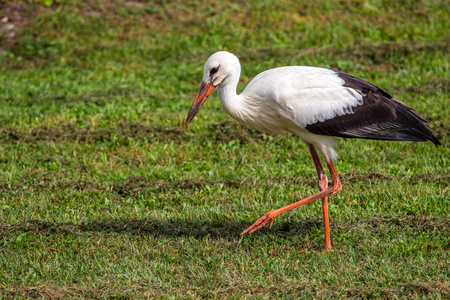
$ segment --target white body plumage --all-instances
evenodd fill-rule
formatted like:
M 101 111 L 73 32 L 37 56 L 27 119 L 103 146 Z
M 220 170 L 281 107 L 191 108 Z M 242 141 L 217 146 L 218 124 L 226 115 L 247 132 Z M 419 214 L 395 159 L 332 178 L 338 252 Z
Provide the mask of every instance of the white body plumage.
M 325 157 L 333 160 L 337 158 L 335 150 L 336 138 L 313 134 L 305 130 L 305 126 L 353 112 L 354 107 L 362 104 L 363 95 L 359 91 L 343 86 L 344 81 L 336 75 L 334 71 L 322 68 L 297 66 L 291 66 L 272 69 L 262 72 L 251 81 L 240 95 L 236 95 L 236 88 L 239 80 L 240 68 L 235 68 L 233 75 L 228 77 L 218 85 L 218 95 L 224 109 L 235 119 L 253 129 L 273 134 L 279 134 L 283 132 L 292 132 L 304 140 L 316 146 Z M 238 58 L 224 51 L 223 56 L 228 56 L 230 61 L 237 60 L 231 65 L 237 66 Z

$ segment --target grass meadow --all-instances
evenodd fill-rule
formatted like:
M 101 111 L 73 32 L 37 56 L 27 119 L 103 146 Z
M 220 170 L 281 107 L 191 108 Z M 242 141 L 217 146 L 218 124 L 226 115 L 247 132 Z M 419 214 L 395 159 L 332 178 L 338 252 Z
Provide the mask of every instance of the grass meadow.
M 244 1 L 179 1 L 59 0 L 48 6 L 29 1 L 6 1 L 0 2 L 0 226 L 0 299 L 58 299 L 62 298 L 119 299 L 327 299 L 331 298 L 442 299 L 450 298 L 449 119 L 450 12 L 447 0 L 438 0 Z M 187 130 L 182 125 L 202 79 L 203 65 L 209 56 L 220 49 L 235 53 L 243 64 L 239 91 L 257 74 L 266 69 L 287 65 L 307 65 L 338 69 L 373 83 L 417 110 L 443 144 L 373 141 L 340 139 L 337 169 L 344 188 L 330 198 L 330 222 L 333 251 L 326 253 L 320 200 L 277 217 L 271 230 L 266 227 L 248 236 L 239 233 L 268 211 L 281 207 L 318 191 L 315 168 L 305 145 L 293 135 L 271 136 L 242 127 L 224 112 L 215 93 L 211 96 Z

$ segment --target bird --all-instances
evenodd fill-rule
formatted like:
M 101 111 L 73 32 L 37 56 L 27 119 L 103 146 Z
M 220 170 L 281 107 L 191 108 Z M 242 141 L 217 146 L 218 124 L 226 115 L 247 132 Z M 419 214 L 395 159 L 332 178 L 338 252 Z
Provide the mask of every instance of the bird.
M 215 88 L 222 106 L 227 113 L 242 124 L 258 131 L 276 135 L 286 132 L 296 135 L 307 145 L 317 171 L 319 192 L 313 195 L 283 207 L 269 211 L 240 234 L 252 233 L 270 222 L 269 229 L 271 228 L 275 217 L 285 212 L 315 200 L 322 199 L 325 237 L 325 251 L 332 250 L 331 243 L 328 210 L 328 197 L 341 190 L 342 186 L 333 162 L 339 157 L 336 152 L 337 138 L 351 138 L 396 141 L 430 141 L 436 145 L 441 145 L 440 141 L 433 135 L 427 122 L 413 109 L 375 85 L 341 71 L 309 66 L 287 66 L 270 69 L 258 74 L 238 96 L 236 92 L 241 72 L 241 67 L 238 57 L 228 51 L 220 51 L 211 55 L 204 65 L 203 79 L 187 116 L 184 126 L 188 126 Z M 328 186 L 328 179 L 317 152 L 322 153 L 333 182 Z

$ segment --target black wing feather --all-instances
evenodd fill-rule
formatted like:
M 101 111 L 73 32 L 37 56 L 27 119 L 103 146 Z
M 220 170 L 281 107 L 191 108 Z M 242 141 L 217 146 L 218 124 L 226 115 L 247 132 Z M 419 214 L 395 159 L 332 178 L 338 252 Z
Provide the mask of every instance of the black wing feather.
M 315 134 L 351 138 L 358 138 L 380 140 L 407 141 L 425 141 L 429 140 L 435 144 L 440 145 L 439 141 L 432 133 L 426 121 L 417 114 L 414 110 L 381 89 L 365 81 L 347 74 L 339 71 L 335 71 L 337 75 L 345 81 L 344 86 L 363 92 L 363 104 L 353 108 L 353 113 L 335 117 L 331 119 L 305 126 L 307 130 Z

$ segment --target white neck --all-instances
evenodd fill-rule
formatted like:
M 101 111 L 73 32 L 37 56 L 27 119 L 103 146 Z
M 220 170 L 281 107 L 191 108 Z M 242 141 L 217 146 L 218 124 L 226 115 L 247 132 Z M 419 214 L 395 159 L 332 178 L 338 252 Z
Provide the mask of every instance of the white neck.
M 220 99 L 222 107 L 235 119 L 242 122 L 244 119 L 245 106 L 241 95 L 237 95 L 236 90 L 239 82 L 240 72 L 230 75 L 221 82 L 217 90 L 219 99 Z

